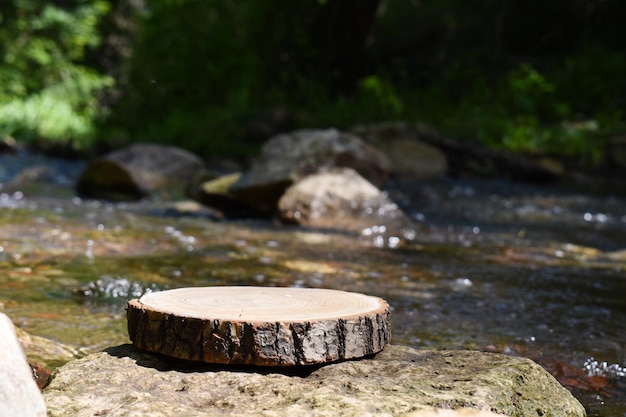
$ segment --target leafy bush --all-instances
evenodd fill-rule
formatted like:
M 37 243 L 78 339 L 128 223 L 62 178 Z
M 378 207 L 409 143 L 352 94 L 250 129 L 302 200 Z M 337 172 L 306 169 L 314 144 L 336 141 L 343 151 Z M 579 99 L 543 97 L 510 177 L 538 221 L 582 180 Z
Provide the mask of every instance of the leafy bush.
M 489 78 L 486 74 L 493 73 L 493 69 L 480 69 L 469 61 L 460 61 L 448 67 L 440 77 L 421 89 L 414 89 L 410 94 L 421 97 L 417 103 L 414 99 L 411 111 L 418 115 L 419 119 L 427 121 L 459 139 L 473 141 L 497 148 L 531 152 L 544 152 L 581 157 L 585 162 L 594 163 L 601 159 L 604 141 L 616 132 L 623 131 L 625 116 L 623 103 L 626 99 L 626 83 L 618 70 L 626 65 L 626 54 L 592 48 L 583 50 L 562 59 L 544 61 L 542 67 L 523 62 L 500 74 L 496 73 Z M 409 96 L 403 95 L 402 100 L 411 100 Z M 408 89 L 397 88 L 402 92 Z
M 352 22 L 326 16 L 339 9 L 341 13 L 357 11 L 361 2 L 267 0 L 263 2 L 176 0 L 165 0 L 151 3 L 139 17 L 139 32 L 134 44 L 134 52 L 129 64 L 129 80 L 124 96 L 108 121 L 104 135 L 111 140 L 146 141 L 175 143 L 202 155 L 223 154 L 242 156 L 255 152 L 258 145 L 246 137 L 246 123 L 255 117 L 277 107 L 286 108 L 301 122 L 299 126 L 311 125 L 324 126 L 352 123 L 373 113 L 388 113 L 387 106 L 396 109 L 402 105 L 395 96 L 392 83 L 384 80 L 380 74 L 372 74 L 357 82 L 348 70 L 342 72 L 340 57 L 355 55 L 350 51 L 337 51 L 335 31 L 348 29 Z M 339 94 L 337 86 L 347 79 L 345 90 L 351 90 L 355 82 L 357 93 Z M 355 60 L 347 60 L 352 69 Z
M 622 75 L 626 57 L 617 39 L 626 39 L 624 26 L 612 18 L 626 7 L 617 2 L 600 2 L 593 8 L 581 7 L 582 3 L 559 0 L 541 7 L 535 2 L 491 0 L 476 4 L 455 0 L 435 2 L 385 2 L 384 13 L 376 8 L 384 2 L 351 0 L 300 1 L 170 0 L 139 2 L 127 0 L 67 0 L 51 2 L 36 0 L 7 0 L 0 3 L 0 135 L 32 140 L 56 140 L 87 147 L 95 137 L 115 144 L 142 141 L 172 143 L 204 155 L 215 154 L 245 156 L 255 152 L 259 141 L 246 134 L 246 124 L 258 115 L 275 108 L 288 109 L 294 117 L 294 127 L 340 127 L 396 119 L 429 123 L 458 139 L 512 150 L 582 155 L 590 161 L 600 160 L 605 138 L 625 130 L 626 80 Z M 530 19 L 538 25 L 535 31 L 524 23 Z M 98 101 L 104 91 L 109 109 Z M 100 52 L 114 50 L 115 60 Z M 96 55 L 90 52 L 107 39 Z M 578 25 L 585 30 L 571 32 Z
M 109 2 L 100 0 L 88 1 L 78 1 L 73 9 L 67 9 L 35 0 L 5 0 L 0 7 L 0 136 L 15 136 L 27 141 L 53 140 L 71 143 L 79 147 L 88 145 L 95 135 L 95 120 L 101 113 L 97 99 L 98 93 L 103 89 L 112 85 L 113 80 L 82 64 L 87 49 L 97 46 L 100 40 L 98 29 L 99 19 L 109 11 Z

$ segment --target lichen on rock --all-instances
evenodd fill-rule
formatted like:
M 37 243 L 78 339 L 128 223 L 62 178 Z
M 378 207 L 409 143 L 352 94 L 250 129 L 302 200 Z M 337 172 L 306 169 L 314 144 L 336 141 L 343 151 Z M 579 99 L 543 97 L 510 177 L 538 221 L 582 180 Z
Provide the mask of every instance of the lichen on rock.
M 529 359 L 475 351 L 425 351 L 390 345 L 382 352 L 371 358 L 312 367 L 264 368 L 202 364 L 177 360 L 141 351 L 130 345 L 121 345 L 71 362 L 59 369 L 44 393 L 50 416 L 92 416 L 114 410 L 120 415 L 133 416 L 195 415 L 279 416 L 292 415 L 333 416 L 394 416 L 446 408 L 468 408 L 519 417 L 584 417 L 585 411 L 581 404 L 547 372 Z

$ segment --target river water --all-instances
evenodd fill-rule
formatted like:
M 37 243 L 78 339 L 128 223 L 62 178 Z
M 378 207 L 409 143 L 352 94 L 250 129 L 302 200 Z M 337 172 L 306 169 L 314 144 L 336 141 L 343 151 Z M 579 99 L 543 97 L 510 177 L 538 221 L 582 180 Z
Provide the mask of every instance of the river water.
M 626 199 L 617 196 L 584 194 L 570 190 L 508 183 L 504 181 L 451 181 L 398 185 L 388 192 L 415 219 L 416 240 L 392 249 L 369 237 L 280 225 L 271 221 L 215 221 L 205 212 L 155 201 L 115 204 L 78 199 L 70 189 L 72 176 L 81 169 L 80 163 L 38 161 L 1 157 L 0 166 L 0 254 L 0 307 L 17 325 L 31 334 L 50 338 L 74 348 L 78 356 L 127 341 L 124 302 L 145 292 L 185 286 L 252 285 L 319 287 L 361 292 L 386 298 L 392 307 L 393 343 L 424 349 L 479 349 L 529 357 L 544 366 L 584 404 L 590 416 L 626 416 Z M 43 186 L 28 183 L 12 184 L 8 181 L 25 163 L 53 167 Z M 53 368 L 62 363 L 36 358 Z

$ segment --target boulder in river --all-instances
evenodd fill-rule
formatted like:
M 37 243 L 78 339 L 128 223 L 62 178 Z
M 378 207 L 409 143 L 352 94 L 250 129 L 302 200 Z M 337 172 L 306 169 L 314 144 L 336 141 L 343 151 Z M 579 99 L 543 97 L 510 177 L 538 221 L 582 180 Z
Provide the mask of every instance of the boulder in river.
M 189 197 L 202 204 L 217 210 L 224 216 L 230 218 L 239 218 L 263 216 L 265 214 L 239 199 L 230 192 L 230 187 L 242 177 L 241 171 L 223 175 L 216 178 L 209 178 L 205 179 L 200 176 L 189 185 L 187 192 Z
M 390 160 L 392 168 L 392 173 L 395 178 L 414 181 L 421 180 L 439 179 L 445 177 L 448 172 L 448 163 L 446 155 L 439 148 L 421 140 L 421 131 L 408 123 L 400 122 L 388 122 L 356 126 L 350 130 L 383 151 Z
M 45 402 L 33 377 L 33 372 L 30 367 L 20 344 L 16 336 L 15 329 L 11 320 L 4 314 L 0 312 L 0 415 L 4 417 L 43 417 L 47 416 Z
M 406 347 L 388 345 L 382 352 L 371 358 L 316 366 L 270 368 L 236 367 L 188 362 L 141 351 L 130 345 L 121 345 L 71 362 L 58 369 L 44 393 L 50 416 L 94 416 L 114 412 L 118 415 L 164 416 L 177 415 L 210 416 L 214 415 L 263 416 L 307 415 L 314 416 L 367 416 L 418 415 L 422 412 L 444 409 L 468 408 L 494 412 L 508 416 L 585 417 L 583 406 L 545 370 L 529 359 L 474 351 L 421 351 Z
M 204 168 L 204 162 L 197 156 L 185 150 L 175 147 L 156 144 L 136 144 L 113 152 L 88 164 L 78 181 L 77 188 L 79 195 L 91 198 L 97 198 L 120 201 L 136 200 L 154 193 L 167 196 L 171 194 L 178 194 L 182 195 L 186 186 L 194 176 Z
M 310 227 L 357 232 L 371 238 L 390 236 L 390 246 L 394 246 L 402 240 L 411 239 L 415 236 L 415 228 L 408 216 L 380 190 L 351 168 L 336 168 L 330 170 L 309 175 L 288 188 L 279 201 L 279 209 L 282 219 Z
M 301 130 L 276 136 L 268 141 L 263 147 L 261 153 L 255 160 L 249 170 L 230 187 L 229 191 L 240 200 L 262 212 L 275 213 L 277 201 L 291 184 L 307 175 L 326 169 L 337 167 L 349 167 L 377 186 L 381 186 L 388 179 L 391 169 L 389 161 L 381 151 L 366 143 L 356 135 L 333 129 L 325 130 Z

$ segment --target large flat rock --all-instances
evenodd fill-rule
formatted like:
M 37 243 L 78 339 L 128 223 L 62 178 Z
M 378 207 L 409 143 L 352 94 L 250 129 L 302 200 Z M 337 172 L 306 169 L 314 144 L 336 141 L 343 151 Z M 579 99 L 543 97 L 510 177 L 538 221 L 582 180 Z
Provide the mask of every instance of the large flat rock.
M 586 415 L 583 406 L 545 370 L 530 360 L 497 354 L 471 351 L 419 351 L 407 347 L 389 346 L 373 358 L 316 366 L 277 368 L 233 367 L 185 362 L 141 351 L 130 345 L 121 345 L 71 362 L 60 368 L 44 393 L 50 416 L 88 416 L 113 414 L 117 416 L 166 416 L 179 415 L 208 416 L 218 415 L 249 416 L 374 416 L 421 415 L 421 410 L 468 408 L 512 416 L 575 417 Z M 473 415 L 463 412 L 457 415 Z

